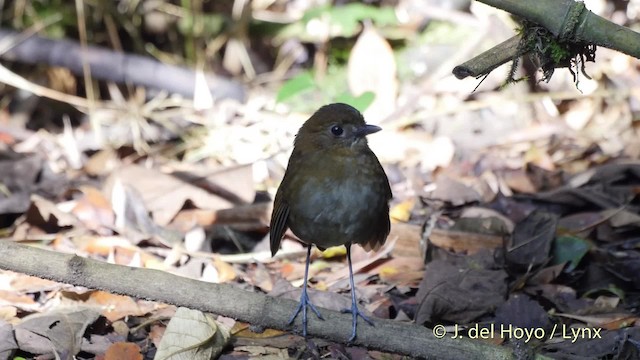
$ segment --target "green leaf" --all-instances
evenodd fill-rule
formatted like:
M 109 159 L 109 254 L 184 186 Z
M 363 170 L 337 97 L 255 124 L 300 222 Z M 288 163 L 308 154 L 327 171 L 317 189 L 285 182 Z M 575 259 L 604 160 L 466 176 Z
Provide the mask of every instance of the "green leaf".
M 311 89 L 315 87 L 315 82 L 310 72 L 307 71 L 300 74 L 285 82 L 278 92 L 276 99 L 277 102 L 282 102 L 290 98 L 300 94 Z
M 329 12 L 329 18 L 332 24 L 339 26 L 342 30 L 339 35 L 348 37 L 356 34 L 359 30 L 361 21 L 368 19 L 380 26 L 394 24 L 397 22 L 394 9 L 390 7 L 382 7 L 380 8 L 360 3 L 351 3 L 347 5 L 332 7 Z
M 375 94 L 369 91 L 365 92 L 359 96 L 355 97 L 351 93 L 347 92 L 343 93 L 337 97 L 336 97 L 335 101 L 338 102 L 345 103 L 352 106 L 361 112 L 365 111 L 372 103 L 375 98 Z
M 203 14 L 201 15 L 202 26 L 201 33 L 196 34 L 194 31 L 194 27 L 195 21 L 194 17 L 191 13 L 187 13 L 179 19 L 177 28 L 181 34 L 192 36 L 208 36 L 213 37 L 219 34 L 223 30 L 225 23 L 225 19 L 223 16 L 216 14 Z
M 392 25 L 397 23 L 397 18 L 393 7 L 376 7 L 356 2 L 340 6 L 325 5 L 309 9 L 303 16 L 302 20 L 306 25 L 312 20 L 318 19 L 329 22 L 331 29 L 331 37 L 339 36 L 348 37 L 355 35 L 360 30 L 360 22 L 368 19 L 379 26 Z
M 583 257 L 586 255 L 590 248 L 590 244 L 585 240 L 581 238 L 573 236 L 561 236 L 555 239 L 553 253 L 555 265 L 565 262 L 570 262 L 566 269 L 567 271 L 571 271 L 575 269 Z

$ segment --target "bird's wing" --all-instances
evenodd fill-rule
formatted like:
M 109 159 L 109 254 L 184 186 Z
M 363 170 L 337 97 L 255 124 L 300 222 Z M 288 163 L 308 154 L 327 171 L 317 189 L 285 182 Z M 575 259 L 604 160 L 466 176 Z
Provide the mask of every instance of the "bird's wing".
M 289 206 L 277 196 L 275 201 L 270 224 L 270 247 L 272 256 L 276 254 L 279 249 L 280 243 L 282 238 L 284 234 L 287 229 L 287 222 L 289 214 Z
M 391 225 L 389 215 L 389 207 L 388 203 L 392 198 L 392 191 L 387 177 L 381 164 L 377 161 L 379 176 L 384 178 L 384 184 L 383 195 L 387 204 L 386 210 L 383 216 L 377 224 L 372 226 L 378 227 L 373 238 L 362 244 L 363 248 L 367 251 L 373 250 L 378 251 L 384 244 L 389 234 Z

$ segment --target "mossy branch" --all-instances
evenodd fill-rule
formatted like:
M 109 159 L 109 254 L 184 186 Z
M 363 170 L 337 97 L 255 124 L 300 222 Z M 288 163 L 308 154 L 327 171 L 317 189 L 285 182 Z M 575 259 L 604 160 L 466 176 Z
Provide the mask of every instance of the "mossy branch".
M 606 47 L 621 52 L 640 59 L 640 34 L 629 29 L 611 22 L 589 11 L 582 2 L 578 2 L 571 0 L 541 0 L 531 1 L 509 0 L 477 0 L 486 4 L 506 11 L 543 27 L 556 37 L 557 41 L 564 43 L 570 42 L 591 44 Z M 480 77 L 487 74 L 494 69 L 508 61 L 523 55 L 521 48 L 512 44 L 516 41 L 512 38 L 465 63 L 455 67 L 453 73 L 459 80 L 468 76 Z M 501 56 L 490 60 L 491 55 L 500 52 Z

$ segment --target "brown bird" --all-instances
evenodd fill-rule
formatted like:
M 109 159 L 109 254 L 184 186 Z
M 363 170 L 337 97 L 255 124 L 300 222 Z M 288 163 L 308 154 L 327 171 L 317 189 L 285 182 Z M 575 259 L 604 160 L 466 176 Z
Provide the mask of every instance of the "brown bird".
M 307 305 L 322 320 L 321 314 L 311 302 L 307 294 L 307 279 L 312 244 L 323 250 L 331 246 L 346 245 L 352 301 L 351 309 L 342 310 L 352 314 L 352 333 L 349 341 L 356 339 L 357 317 L 361 317 L 372 326 L 371 321 L 358 310 L 353 279 L 350 249 L 353 243 L 360 244 L 367 250 L 376 249 L 383 245 L 390 231 L 389 204 L 392 194 L 387 177 L 379 161 L 368 145 L 366 136 L 381 130 L 378 126 L 366 124 L 360 112 L 349 105 L 337 103 L 323 106 L 304 123 L 295 138 L 294 147 L 282 182 L 276 194 L 270 227 L 270 244 L 272 255 L 277 253 L 283 235 L 288 228 L 307 245 L 307 253 L 303 287 L 299 303 L 288 324 L 292 323 L 302 310 L 303 336 L 307 334 Z

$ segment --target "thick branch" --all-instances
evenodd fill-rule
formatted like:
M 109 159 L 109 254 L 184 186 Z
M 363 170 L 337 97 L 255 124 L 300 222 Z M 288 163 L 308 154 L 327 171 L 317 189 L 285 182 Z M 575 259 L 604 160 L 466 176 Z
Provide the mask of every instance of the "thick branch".
M 515 58 L 520 56 L 523 54 L 517 49 L 520 41 L 520 36 L 514 36 L 508 40 L 477 56 L 454 68 L 452 73 L 459 79 L 463 79 L 469 76 L 477 78 L 478 77 L 489 73 L 506 62 L 511 61 Z
M 486 4 L 506 11 L 528 20 L 545 28 L 558 39 L 565 42 L 577 41 L 607 47 L 640 59 L 640 34 L 611 22 L 587 10 L 584 3 L 567 0 L 542 0 L 532 1 L 510 0 L 477 0 Z M 453 73 L 459 80 L 469 76 L 478 77 L 487 74 L 504 63 L 523 55 L 522 51 L 518 49 L 520 34 L 458 66 L 453 69 Z
M 622 26 L 618 25 L 599 16 L 586 9 L 584 3 L 568 0 L 540 0 L 532 1 L 510 0 L 477 0 L 483 3 L 506 11 L 542 26 L 563 41 L 570 41 L 577 40 L 609 48 L 640 59 L 640 34 Z
M 276 329 L 291 330 L 286 321 L 295 305 L 293 301 L 245 291 L 229 285 L 213 284 L 177 276 L 162 271 L 114 265 L 73 255 L 44 250 L 7 241 L 0 241 L 0 268 L 76 285 L 197 309 Z M 362 325 L 358 328 L 358 337 L 355 343 L 369 348 L 433 359 L 514 359 L 510 349 L 465 339 L 435 338 L 430 329 L 420 326 L 376 318 L 374 327 Z M 310 336 L 316 336 L 339 342 L 348 340 L 351 329 L 351 315 L 323 309 L 324 322 L 309 316 L 308 332 Z

